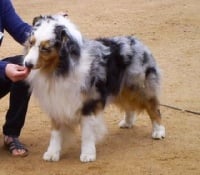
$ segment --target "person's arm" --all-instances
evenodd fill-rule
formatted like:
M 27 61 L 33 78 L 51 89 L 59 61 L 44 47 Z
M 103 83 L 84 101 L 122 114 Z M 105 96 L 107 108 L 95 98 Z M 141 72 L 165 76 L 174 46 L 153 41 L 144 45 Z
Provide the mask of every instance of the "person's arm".
M 23 21 L 15 11 L 15 10 L 10 0 L 1 0 L 3 1 L 2 4 L 3 5 L 2 10 L 2 23 L 7 32 L 18 42 L 21 44 L 23 44 L 26 40 L 31 31 L 31 26 Z
M 1 79 L 5 79 L 6 77 L 5 71 L 6 65 L 9 63 L 5 61 L 0 61 L 0 77 Z

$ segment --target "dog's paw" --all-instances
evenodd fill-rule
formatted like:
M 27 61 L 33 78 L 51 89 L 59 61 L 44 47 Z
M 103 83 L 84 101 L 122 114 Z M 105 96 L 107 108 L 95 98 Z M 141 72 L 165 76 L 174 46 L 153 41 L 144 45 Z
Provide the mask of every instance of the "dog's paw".
M 60 160 L 60 153 L 58 152 L 45 152 L 43 156 L 43 159 L 46 161 L 55 161 L 53 162 L 58 161 Z
M 120 124 L 118 124 L 120 128 L 132 128 L 136 120 L 135 118 L 131 118 L 133 119 L 128 121 L 130 122 L 127 122 L 127 120 L 123 119 L 118 123 Z
M 81 154 L 80 157 L 80 161 L 82 162 L 86 162 L 84 163 L 88 162 L 92 162 L 96 160 L 96 154 Z
M 134 113 L 127 112 L 124 117 L 119 123 L 120 124 L 118 124 L 120 128 L 132 128 L 135 122 L 136 122 L 136 118 L 134 114 Z
M 156 125 L 153 126 L 152 138 L 155 139 L 161 139 L 165 138 L 165 127 L 161 125 L 156 124 Z
M 122 119 L 119 123 L 120 124 L 118 124 L 120 128 L 132 128 L 133 126 L 133 122 L 129 122 L 129 123 L 124 120 L 126 119 Z

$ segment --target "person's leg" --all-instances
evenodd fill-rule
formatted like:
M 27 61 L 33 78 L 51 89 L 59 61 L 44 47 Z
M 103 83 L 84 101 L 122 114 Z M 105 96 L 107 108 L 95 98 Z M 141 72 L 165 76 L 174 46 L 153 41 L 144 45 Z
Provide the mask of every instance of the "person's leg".
M 10 97 L 9 108 L 6 115 L 6 121 L 3 127 L 3 131 L 4 135 L 16 137 L 20 136 L 20 133 L 25 121 L 25 118 L 27 110 L 29 99 L 30 98 L 29 87 L 26 83 L 22 81 L 19 81 L 15 83 L 12 83 L 10 90 Z
M 24 124 L 29 100 L 30 98 L 29 86 L 23 81 L 19 81 L 15 83 L 11 83 L 9 87 L 8 84 L 4 89 L 4 93 L 3 95 L 3 91 L 1 98 L 5 94 L 6 90 L 7 87 L 9 89 L 10 93 L 10 99 L 9 108 L 6 115 L 6 121 L 3 127 L 3 133 L 5 136 L 5 144 L 13 155 L 17 155 L 22 156 L 27 155 L 27 149 L 19 142 L 18 137 L 20 136 L 21 130 Z M 22 64 L 22 56 L 17 56 L 13 57 L 10 57 L 3 60 L 5 60 L 12 63 L 18 64 Z M 1 91 L 0 94 L 1 96 Z
M 28 103 L 30 96 L 29 89 L 28 85 L 24 82 L 22 81 L 18 81 L 20 82 L 13 83 L 10 90 L 10 99 L 9 108 L 6 115 L 6 119 L 5 123 L 3 127 L 4 141 L 5 145 L 11 153 L 12 155 L 17 156 L 26 156 L 28 155 L 28 151 L 23 144 L 21 144 L 18 138 L 20 136 L 21 130 L 24 124 L 28 105 Z
M 10 80 L 1 79 L 0 77 L 0 98 L 2 98 L 10 92 L 10 88 L 12 83 Z

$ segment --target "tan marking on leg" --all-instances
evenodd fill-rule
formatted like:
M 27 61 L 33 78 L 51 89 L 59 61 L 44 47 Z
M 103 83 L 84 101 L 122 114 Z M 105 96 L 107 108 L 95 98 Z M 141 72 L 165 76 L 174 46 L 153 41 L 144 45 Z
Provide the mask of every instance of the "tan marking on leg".
M 153 124 L 154 121 L 155 122 L 160 125 L 161 123 L 161 114 L 159 108 L 159 103 L 157 99 L 155 98 L 150 100 L 149 99 L 147 106 L 146 111 L 147 109 L 147 113 L 148 113 L 150 118 Z

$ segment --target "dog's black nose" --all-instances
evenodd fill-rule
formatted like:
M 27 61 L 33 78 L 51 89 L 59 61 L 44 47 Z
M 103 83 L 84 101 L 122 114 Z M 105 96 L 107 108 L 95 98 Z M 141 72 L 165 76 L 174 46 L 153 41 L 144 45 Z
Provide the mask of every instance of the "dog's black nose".
M 32 63 L 26 62 L 25 63 L 25 67 L 30 68 L 28 69 L 32 69 L 34 65 Z

